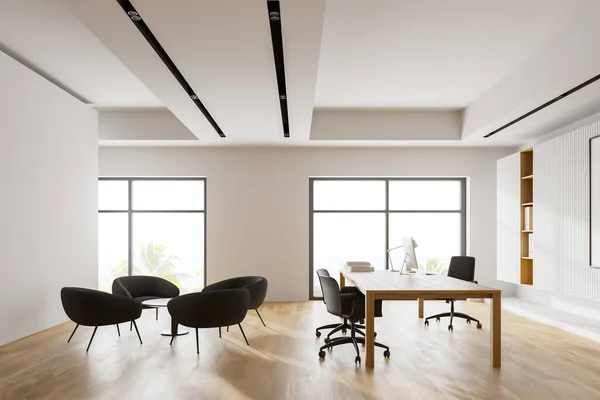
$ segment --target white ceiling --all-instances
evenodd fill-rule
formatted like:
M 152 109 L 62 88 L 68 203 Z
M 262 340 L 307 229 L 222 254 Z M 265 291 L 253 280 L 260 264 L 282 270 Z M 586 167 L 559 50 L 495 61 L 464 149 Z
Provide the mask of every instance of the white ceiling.
M 86 102 L 101 106 L 136 106 L 141 107 L 162 105 L 158 98 L 127 69 L 69 10 L 60 0 L 0 0 L 0 48 L 28 66 Z
M 511 76 L 542 51 L 579 25 L 581 16 L 600 10 L 599 0 L 417 0 L 281 0 L 281 5 L 291 138 L 283 138 L 266 0 L 131 0 L 140 14 L 228 137 L 220 138 L 119 6 L 115 0 L 0 0 L 0 48 L 96 108 L 124 109 L 123 117 L 143 114 L 129 111 L 164 106 L 199 140 L 186 140 L 166 128 L 162 138 L 155 128 L 148 144 L 170 141 L 177 145 L 238 145 L 365 146 L 380 145 L 499 146 L 518 145 L 542 129 L 550 129 L 581 114 L 592 113 L 600 103 L 598 89 L 582 92 L 585 108 L 572 99 L 563 106 L 540 114 L 544 122 L 532 118 L 490 141 L 474 135 L 465 140 L 464 125 L 459 127 L 460 114 L 484 96 L 493 97 L 506 76 Z M 130 142 L 125 134 L 121 144 L 142 144 L 142 128 Z M 479 125 L 494 124 L 498 115 L 481 115 Z M 434 126 L 447 116 L 453 123 L 444 132 Z M 566 78 L 560 84 L 580 83 L 580 77 Z M 589 53 L 589 42 L 574 50 Z M 152 120 L 134 121 L 129 125 L 139 127 Z M 591 61 L 588 69 L 600 72 L 600 66 Z M 358 111 L 356 123 L 346 115 Z M 564 110 L 570 117 L 555 117 Z M 102 144 L 117 144 L 114 138 Z M 313 114 L 321 118 L 313 125 Z M 377 117 L 385 112 L 385 121 Z
M 562 32 L 593 3 L 589 0 L 457 0 L 449 1 L 427 0 L 327 0 L 315 101 L 316 107 L 465 107 L 493 85 Z

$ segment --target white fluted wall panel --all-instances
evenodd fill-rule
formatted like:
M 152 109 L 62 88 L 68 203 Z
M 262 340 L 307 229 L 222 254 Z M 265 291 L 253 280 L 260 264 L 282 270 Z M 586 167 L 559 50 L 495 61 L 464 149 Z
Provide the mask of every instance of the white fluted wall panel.
M 600 135 L 600 121 L 586 126 L 534 147 L 534 196 L 535 218 L 534 222 L 535 244 L 534 287 L 552 290 L 568 295 L 589 300 L 600 301 L 600 270 L 589 267 L 589 138 Z

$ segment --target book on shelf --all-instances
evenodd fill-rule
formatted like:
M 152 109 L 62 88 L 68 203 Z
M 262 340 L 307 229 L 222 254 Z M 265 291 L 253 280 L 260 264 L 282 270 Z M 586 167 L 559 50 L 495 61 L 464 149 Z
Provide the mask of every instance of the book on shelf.
M 345 269 L 349 270 L 351 272 L 373 272 L 375 268 L 371 266 L 370 262 L 362 261 L 347 261 L 345 267 Z
M 524 207 L 524 214 L 523 218 L 524 222 L 524 230 L 532 230 L 532 223 L 531 225 L 532 217 L 531 219 L 532 213 L 532 207 L 530 206 L 526 206 L 528 207 Z
M 529 233 L 531 234 L 528 234 L 528 256 L 529 258 L 533 258 L 534 256 L 534 246 L 533 233 Z

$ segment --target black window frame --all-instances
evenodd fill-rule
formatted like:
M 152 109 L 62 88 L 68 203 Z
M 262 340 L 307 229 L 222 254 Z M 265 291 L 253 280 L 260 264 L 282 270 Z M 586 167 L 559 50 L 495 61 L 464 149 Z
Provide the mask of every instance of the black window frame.
M 128 181 L 128 204 L 127 209 L 121 210 L 100 210 L 98 206 L 98 213 L 119 213 L 128 215 L 128 276 L 133 276 L 133 215 L 147 213 L 193 213 L 204 214 L 204 260 L 203 287 L 206 286 L 208 265 L 207 264 L 207 177 L 99 177 L 98 181 Z M 202 210 L 133 210 L 133 181 L 202 181 L 204 185 L 204 206 Z
M 322 300 L 322 297 L 316 297 L 313 292 L 314 278 L 314 245 L 313 241 L 314 237 L 314 217 L 315 213 L 366 213 L 385 214 L 385 249 L 381 249 L 385 253 L 386 266 L 385 270 L 389 270 L 389 259 L 387 256 L 387 249 L 389 249 L 389 220 L 390 214 L 399 213 L 419 213 L 423 214 L 446 213 L 458 213 L 461 217 L 461 256 L 466 255 L 467 249 L 467 177 L 309 177 L 309 300 Z M 385 182 L 385 209 L 381 210 L 314 210 L 314 181 L 378 181 Z M 389 205 L 389 184 L 394 181 L 455 181 L 460 183 L 460 190 L 461 198 L 459 210 L 390 210 Z

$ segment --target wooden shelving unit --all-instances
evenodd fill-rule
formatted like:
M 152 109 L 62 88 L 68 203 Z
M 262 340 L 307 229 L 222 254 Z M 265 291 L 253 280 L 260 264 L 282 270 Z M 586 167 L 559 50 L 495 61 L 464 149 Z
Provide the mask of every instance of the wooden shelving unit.
M 534 233 L 533 218 L 533 205 L 534 207 L 533 190 L 534 175 L 533 166 L 533 149 L 528 149 L 520 153 L 521 188 L 520 192 L 521 200 L 521 248 L 520 271 L 520 284 L 533 285 L 533 275 L 534 259 L 530 247 L 531 240 Z

